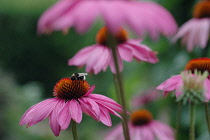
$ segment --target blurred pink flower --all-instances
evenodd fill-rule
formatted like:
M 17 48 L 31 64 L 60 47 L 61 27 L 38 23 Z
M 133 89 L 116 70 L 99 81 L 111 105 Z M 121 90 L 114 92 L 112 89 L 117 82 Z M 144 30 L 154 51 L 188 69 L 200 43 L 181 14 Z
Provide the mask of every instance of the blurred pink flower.
M 191 19 L 183 25 L 181 27 L 178 32 L 173 39 L 174 42 L 180 38 L 182 38 L 182 43 L 185 45 L 187 45 L 187 49 L 190 53 L 192 51 L 195 46 L 200 46 L 201 48 L 205 48 L 209 39 L 210 25 L 210 18 L 206 18 L 200 19 L 192 18 L 194 19 Z
M 131 114 L 131 118 L 129 122 L 128 121 L 130 136 L 131 140 L 175 140 L 174 135 L 173 129 L 167 125 L 157 120 L 153 120 L 152 115 L 149 111 L 145 110 L 139 110 L 137 111 L 136 111 Z M 114 130 L 113 130 L 106 136 L 105 140 L 121 140 L 125 139 L 123 137 L 122 125 L 120 124 L 116 126 Z
M 159 35 L 161 33 L 166 36 L 174 34 L 177 30 L 177 26 L 172 16 L 166 9 L 159 5 L 153 2 L 138 1 L 120 0 L 59 0 L 56 4 L 47 10 L 40 18 L 38 22 L 38 33 L 48 33 L 54 30 L 61 30 L 65 31 L 74 26 L 78 32 L 83 33 L 87 31 L 96 19 L 100 18 L 104 21 L 104 25 L 112 32 L 117 32 L 120 28 L 124 26 L 128 27 L 138 34 L 141 35 L 148 33 L 152 38 L 156 39 Z
M 131 101 L 131 104 L 132 108 L 138 108 L 146 105 L 154 101 L 159 99 L 160 97 L 160 96 L 159 92 L 155 89 L 151 89 L 151 90 L 144 91 L 143 93 L 137 94 L 134 96 L 133 97 Z
M 105 71 L 106 70 L 108 66 L 110 66 L 112 73 L 116 73 L 111 49 L 106 45 L 107 43 L 107 30 L 105 27 L 101 29 L 97 35 L 97 44 L 90 46 L 87 47 L 79 51 L 73 58 L 69 59 L 68 64 L 69 65 L 73 65 L 81 67 L 85 65 L 86 65 L 86 72 L 94 72 L 94 74 L 98 74 L 101 70 Z M 127 32 L 123 29 L 121 29 L 119 33 L 114 35 L 118 44 L 117 45 L 118 60 L 120 69 L 121 72 L 123 68 L 123 65 L 122 60 L 124 60 L 128 62 L 131 62 L 134 57 L 137 61 L 143 61 L 151 63 L 156 63 L 158 62 L 158 58 L 156 56 L 157 52 L 152 51 L 150 48 L 143 44 L 140 44 L 141 40 L 127 39 Z
M 194 17 L 181 26 L 181 27 L 178 32 L 173 39 L 174 42 L 180 38 L 182 38 L 182 43 L 185 45 L 187 45 L 187 49 L 190 53 L 192 51 L 194 47 L 198 46 L 202 48 L 205 48 L 209 39 L 210 27 L 210 1 L 201 1 L 196 4 L 194 9 L 193 14 Z
M 61 130 L 65 130 L 69 126 L 71 119 L 78 123 L 82 122 L 82 112 L 89 115 L 97 121 L 100 121 L 107 126 L 111 126 L 112 122 L 109 113 L 113 114 L 121 118 L 121 117 L 117 112 L 122 112 L 122 107 L 113 100 L 105 96 L 98 94 L 91 94 L 95 87 L 95 86 L 90 87 L 88 83 L 84 80 L 73 80 L 70 78 L 63 78 L 55 85 L 54 90 L 54 94 L 55 98 L 47 99 L 41 102 L 34 105 L 28 109 L 22 117 L 20 121 L 20 125 L 27 124 L 27 127 L 34 125 L 49 116 L 49 120 L 50 126 L 55 136 L 59 136 Z

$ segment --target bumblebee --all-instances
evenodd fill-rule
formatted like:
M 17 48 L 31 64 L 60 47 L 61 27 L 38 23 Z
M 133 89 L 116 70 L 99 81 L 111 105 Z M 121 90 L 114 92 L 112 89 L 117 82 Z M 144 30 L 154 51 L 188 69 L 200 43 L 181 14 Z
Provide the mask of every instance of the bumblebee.
M 73 73 L 71 77 L 70 76 L 71 80 L 85 80 L 87 78 L 84 76 L 88 74 L 86 73 Z

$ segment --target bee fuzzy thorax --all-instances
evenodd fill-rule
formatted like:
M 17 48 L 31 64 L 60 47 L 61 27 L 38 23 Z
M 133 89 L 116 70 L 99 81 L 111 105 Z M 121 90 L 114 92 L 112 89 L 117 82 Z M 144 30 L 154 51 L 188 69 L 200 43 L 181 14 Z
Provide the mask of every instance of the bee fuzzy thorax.
M 71 77 L 72 80 L 85 80 L 86 79 L 85 75 L 86 77 L 87 73 L 73 73 Z

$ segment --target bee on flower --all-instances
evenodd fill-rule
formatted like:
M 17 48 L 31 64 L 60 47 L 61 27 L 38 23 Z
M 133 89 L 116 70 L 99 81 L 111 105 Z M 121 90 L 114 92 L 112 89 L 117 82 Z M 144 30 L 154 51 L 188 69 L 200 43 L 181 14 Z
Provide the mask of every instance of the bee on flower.
M 113 100 L 103 95 L 97 94 L 92 94 L 93 90 L 94 90 L 95 86 L 90 86 L 85 79 L 86 73 L 75 73 L 70 77 L 64 78 L 56 83 L 53 90 L 53 94 L 54 98 L 50 98 L 43 101 L 34 105 L 27 110 L 22 117 L 20 121 L 20 126 L 27 124 L 27 127 L 34 125 L 48 117 L 49 117 L 49 123 L 52 130 L 55 136 L 59 136 L 61 130 L 67 129 L 71 121 L 74 121 L 79 124 L 82 120 L 82 114 L 84 113 L 90 116 L 94 119 L 99 122 L 100 121 L 104 124 L 108 126 L 112 126 L 112 122 L 110 117 L 110 113 L 121 118 L 121 117 L 117 112 L 122 113 L 122 106 L 117 103 Z

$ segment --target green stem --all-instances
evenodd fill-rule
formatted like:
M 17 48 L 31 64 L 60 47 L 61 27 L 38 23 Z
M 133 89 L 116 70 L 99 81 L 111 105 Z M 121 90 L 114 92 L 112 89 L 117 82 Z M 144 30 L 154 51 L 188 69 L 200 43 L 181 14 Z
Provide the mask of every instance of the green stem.
M 179 140 L 179 136 L 180 122 L 181 115 L 182 107 L 182 103 L 180 100 L 178 103 L 177 114 L 176 118 L 177 116 L 176 121 L 176 140 Z
M 122 123 L 124 136 L 125 140 L 130 140 L 129 130 L 128 125 L 128 121 L 126 107 L 125 94 L 124 92 L 122 79 L 119 68 L 117 56 L 117 44 L 115 39 L 114 36 L 109 33 L 108 38 L 108 47 L 110 47 L 112 51 L 112 58 L 113 56 L 116 71 L 116 75 L 115 73 L 117 84 L 119 86 L 115 87 L 117 88 L 116 90 L 120 89 L 119 90 L 120 96 L 120 102 L 123 108 L 123 111 L 122 116 L 123 120 Z
M 189 137 L 190 135 L 190 140 L 195 140 L 195 104 L 192 102 L 191 101 L 190 108 L 190 132 Z
M 72 128 L 73 140 L 78 140 L 77 127 L 76 122 L 72 120 Z
M 204 103 L 205 107 L 205 111 L 207 123 L 209 135 L 210 135 L 210 119 L 209 112 L 208 103 Z
M 118 77 L 114 74 L 113 73 L 115 87 L 116 92 L 117 96 L 117 97 L 118 102 L 121 102 L 120 97 L 120 92 L 118 83 L 117 78 Z

